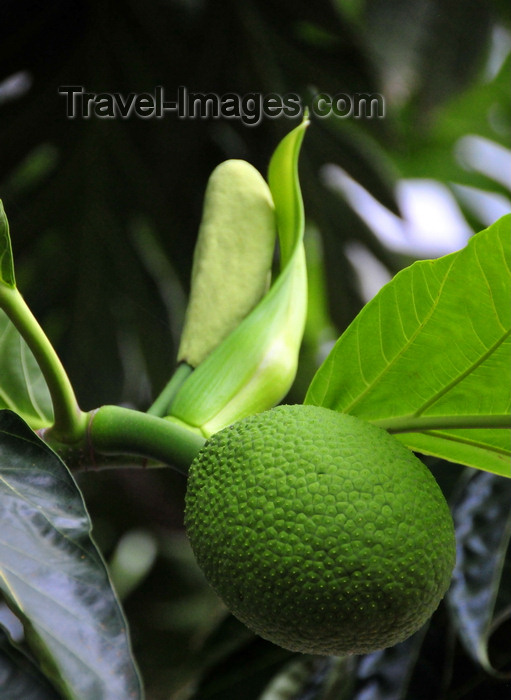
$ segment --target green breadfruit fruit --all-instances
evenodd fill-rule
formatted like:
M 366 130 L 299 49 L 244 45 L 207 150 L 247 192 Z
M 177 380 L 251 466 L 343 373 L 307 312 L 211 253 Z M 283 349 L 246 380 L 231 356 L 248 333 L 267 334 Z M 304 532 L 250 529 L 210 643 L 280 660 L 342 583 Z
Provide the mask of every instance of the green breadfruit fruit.
M 338 655 L 366 653 L 398 643 L 419 629 L 433 613 L 448 587 L 455 560 L 455 545 L 452 519 L 443 494 L 426 466 L 395 438 L 383 430 L 357 418 L 315 406 L 283 406 L 246 418 L 212 436 L 191 465 L 186 500 L 186 526 L 195 555 L 206 577 L 233 614 L 261 636 L 290 650 L 316 654 Z

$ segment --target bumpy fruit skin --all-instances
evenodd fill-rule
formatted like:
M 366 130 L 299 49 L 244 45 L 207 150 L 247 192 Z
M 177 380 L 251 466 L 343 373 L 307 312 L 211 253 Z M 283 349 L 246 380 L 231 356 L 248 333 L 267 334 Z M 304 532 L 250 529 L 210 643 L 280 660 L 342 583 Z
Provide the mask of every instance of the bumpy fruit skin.
M 186 498 L 186 525 L 194 553 L 207 579 L 234 615 L 261 636 L 287 649 L 306 653 L 334 655 L 360 654 L 397 644 L 419 629 L 436 609 L 448 586 L 455 560 L 454 528 L 446 501 L 430 472 L 409 450 L 388 433 L 357 418 L 314 406 L 282 406 L 243 420 L 212 436 L 191 466 Z

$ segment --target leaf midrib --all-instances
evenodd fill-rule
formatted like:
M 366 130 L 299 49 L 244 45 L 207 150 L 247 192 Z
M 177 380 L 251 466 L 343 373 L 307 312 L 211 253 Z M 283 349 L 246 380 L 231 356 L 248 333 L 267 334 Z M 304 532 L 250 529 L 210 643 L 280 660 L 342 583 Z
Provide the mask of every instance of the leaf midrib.
M 504 331 L 502 336 L 495 341 L 480 357 L 456 377 L 448 384 L 446 385 L 411 415 L 417 417 L 423 414 L 425 410 L 429 408 L 439 401 L 443 396 L 460 383 L 469 375 L 489 358 L 511 334 L 511 329 Z
M 432 298 L 432 303 L 430 308 L 422 321 L 419 321 L 415 330 L 392 359 L 372 382 L 368 385 L 362 374 L 361 375 L 367 385 L 365 390 L 360 393 L 349 405 L 344 408 L 344 412 L 348 413 L 370 392 L 380 383 L 390 370 L 390 369 L 406 352 L 413 344 L 419 333 L 423 330 L 430 320 L 437 308 L 450 271 L 453 267 L 454 261 L 452 261 L 445 273 L 435 299 Z M 361 365 L 360 358 L 360 351 L 359 334 L 357 328 L 357 345 L 359 356 L 359 365 Z M 403 326 L 400 309 L 396 301 L 396 309 L 400 320 L 401 326 Z M 413 301 L 416 295 L 412 293 Z

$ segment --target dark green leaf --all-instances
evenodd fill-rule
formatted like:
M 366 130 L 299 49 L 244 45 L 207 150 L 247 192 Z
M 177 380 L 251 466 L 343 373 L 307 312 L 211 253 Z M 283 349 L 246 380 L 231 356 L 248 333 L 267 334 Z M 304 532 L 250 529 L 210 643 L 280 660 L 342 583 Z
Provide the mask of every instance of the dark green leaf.
M 1 411 L 0 419 L 0 588 L 13 612 L 23 621 L 28 644 L 50 679 L 68 700 L 136 700 L 142 697 L 141 685 L 131 653 L 126 622 L 109 580 L 104 563 L 91 537 L 91 524 L 80 493 L 73 479 L 61 461 L 28 427 L 19 417 L 9 411 Z
M 10 642 L 6 634 L 0 628 L 0 696 L 6 700 L 60 700 L 61 696 L 49 685 L 46 679 L 32 661 L 28 658 Z
M 511 342 L 511 248 L 509 244 L 509 226 L 511 219 L 509 214 L 473 238 L 465 249 L 434 261 L 418 262 L 398 274 L 361 312 L 342 336 L 312 381 L 305 402 L 356 415 L 387 429 L 411 449 L 511 477 L 511 436 L 511 365 L 509 361 Z
M 0 283 L 4 283 L 10 287 L 16 287 L 14 268 L 10 238 L 8 221 L 5 212 L 2 201 L 0 199 Z
M 4 312 L 0 308 L 0 409 L 10 409 L 17 413 L 35 430 L 51 425 L 53 420 L 53 411 L 51 399 L 45 380 L 29 348 L 15 327 Z
M 505 672 L 495 668 L 489 656 L 489 642 L 498 625 L 511 618 L 511 593 L 509 586 L 501 588 L 501 578 L 511 536 L 511 481 L 489 474 L 475 473 L 456 499 L 453 510 L 457 539 L 457 561 L 454 571 L 453 580 L 447 599 L 456 628 L 467 651 L 486 671 L 498 677 L 511 678 L 511 671 Z M 508 646 L 508 662 L 510 658 Z

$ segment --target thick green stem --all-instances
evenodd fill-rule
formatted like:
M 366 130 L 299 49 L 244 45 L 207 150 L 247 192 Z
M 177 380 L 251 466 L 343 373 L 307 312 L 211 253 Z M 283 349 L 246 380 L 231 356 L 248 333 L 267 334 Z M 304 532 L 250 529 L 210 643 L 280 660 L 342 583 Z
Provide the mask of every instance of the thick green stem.
M 155 401 L 148 410 L 147 413 L 158 416 L 162 416 L 169 415 L 171 403 L 183 383 L 191 373 L 193 371 L 193 367 L 184 362 L 179 364 L 170 380 Z
M 83 438 L 86 426 L 86 415 L 80 410 L 71 384 L 63 366 L 52 345 L 16 287 L 8 287 L 0 284 L 0 305 L 26 342 L 37 362 L 47 384 L 52 400 L 54 415 L 54 424 L 50 431 L 55 438 L 66 443 L 71 443 Z
M 89 440 L 92 451 L 107 454 L 135 455 L 162 462 L 174 467 L 186 475 L 190 465 L 205 442 L 204 437 L 178 424 L 166 419 L 118 406 L 103 406 L 90 413 Z
M 457 416 L 403 416 L 387 419 L 371 420 L 372 423 L 386 430 L 391 433 L 400 433 L 419 432 L 435 430 L 466 429 L 507 429 L 511 428 L 511 415 L 459 415 Z

